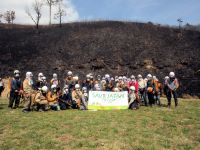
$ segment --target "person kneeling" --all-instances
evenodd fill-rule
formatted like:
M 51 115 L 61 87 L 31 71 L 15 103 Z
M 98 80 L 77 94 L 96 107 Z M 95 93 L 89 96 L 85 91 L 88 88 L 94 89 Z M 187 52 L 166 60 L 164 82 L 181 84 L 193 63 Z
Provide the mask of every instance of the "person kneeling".
M 35 99 L 34 105 L 36 106 L 36 110 L 39 111 L 47 111 L 48 109 L 48 102 L 47 97 L 48 87 L 47 86 L 43 86 L 41 89 L 41 91 L 40 91 L 36 94 Z
M 58 97 L 57 89 L 56 85 L 52 85 L 51 88 L 51 92 L 50 90 L 47 94 L 47 98 L 49 105 L 52 110 L 59 111 L 60 109 L 60 105 L 59 107 L 58 101 L 59 95 Z
M 75 90 L 73 90 L 72 95 L 72 108 L 75 109 L 80 109 L 82 99 L 83 95 L 81 90 L 80 89 L 80 85 L 78 84 L 75 85 Z
M 63 90 L 63 93 L 59 98 L 58 102 L 61 110 L 65 110 L 70 108 L 71 106 L 71 95 L 70 97 L 68 86 L 65 86 Z
M 135 88 L 136 87 L 132 86 L 130 88 L 129 97 L 128 95 L 129 101 L 129 109 L 130 109 L 134 110 L 139 109 L 139 102 L 135 93 Z

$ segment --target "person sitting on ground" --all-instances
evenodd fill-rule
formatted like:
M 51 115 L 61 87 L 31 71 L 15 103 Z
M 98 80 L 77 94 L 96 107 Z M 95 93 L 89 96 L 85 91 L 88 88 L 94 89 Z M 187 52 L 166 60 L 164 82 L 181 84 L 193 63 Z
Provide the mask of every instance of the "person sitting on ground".
M 0 79 L 0 98 L 2 94 L 2 93 L 4 90 L 4 83 L 1 77 Z
M 71 105 L 71 100 L 72 102 L 71 97 L 69 93 L 69 90 L 67 85 L 65 85 L 63 89 L 63 93 L 59 98 L 58 102 L 59 102 L 60 109 L 63 110 L 70 109 Z
M 47 97 L 48 102 L 51 109 L 57 111 L 61 110 L 60 109 L 60 105 L 59 107 L 58 100 L 59 96 L 57 92 L 57 88 L 56 85 L 52 85 L 51 87 L 51 91 L 48 92 Z
M 130 91 L 128 95 L 129 105 L 129 109 L 130 109 L 134 110 L 139 109 L 139 103 L 138 99 L 136 95 L 135 87 L 133 86 L 131 86 L 130 89 Z
M 80 107 L 83 95 L 81 90 L 80 89 L 80 85 L 78 84 L 75 85 L 75 89 L 76 90 L 72 91 L 72 108 L 75 109 L 80 109 Z
M 47 97 L 48 87 L 47 86 L 43 86 L 40 91 L 38 91 L 35 97 L 34 102 L 34 106 L 36 106 L 36 110 L 39 111 L 47 111 L 48 109 L 48 102 Z

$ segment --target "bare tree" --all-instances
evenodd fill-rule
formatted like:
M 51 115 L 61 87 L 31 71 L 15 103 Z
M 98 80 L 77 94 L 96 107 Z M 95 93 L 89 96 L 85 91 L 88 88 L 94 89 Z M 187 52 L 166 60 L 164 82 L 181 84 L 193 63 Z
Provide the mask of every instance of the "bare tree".
M 183 20 L 180 18 L 178 18 L 177 21 L 179 24 L 179 29 L 181 29 L 182 24 Z
M 15 11 L 11 11 L 10 13 L 11 17 L 11 21 L 13 25 L 13 22 L 15 19 L 16 18 Z
M 5 20 L 9 25 L 11 22 L 11 13 L 12 12 L 8 11 L 4 14 L 4 18 Z
M 32 6 L 32 8 L 35 14 L 35 16 L 32 15 L 30 10 L 27 6 L 26 11 L 26 12 L 28 15 L 32 20 L 35 24 L 37 29 L 39 28 L 39 24 L 41 17 L 42 16 L 41 11 L 43 4 L 41 1 L 37 0 L 35 0 L 35 1 Z
M 56 2 L 57 4 L 59 0 L 46 0 L 47 2 L 48 7 L 49 5 L 49 25 L 51 25 L 51 20 L 52 10 L 52 6 L 56 4 Z
M 62 25 L 62 19 L 65 15 L 66 17 L 66 11 L 64 9 L 65 6 L 64 5 L 63 0 L 60 0 L 58 3 L 58 9 L 56 13 L 54 14 L 54 18 L 57 19 L 59 19 L 59 24 L 61 28 Z

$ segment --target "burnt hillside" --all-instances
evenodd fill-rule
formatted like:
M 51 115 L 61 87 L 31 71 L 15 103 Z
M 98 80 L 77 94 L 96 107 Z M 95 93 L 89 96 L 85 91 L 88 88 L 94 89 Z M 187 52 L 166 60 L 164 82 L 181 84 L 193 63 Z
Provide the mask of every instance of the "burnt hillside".
M 66 24 L 61 28 L 55 26 L 51 27 L 42 27 L 38 32 L 31 26 L 23 26 L 17 25 L 10 27 L 4 25 L 0 25 L 0 76 L 8 76 L 12 75 L 14 69 L 19 69 L 24 73 L 30 70 L 36 75 L 39 72 L 43 72 L 48 76 L 55 72 L 57 72 L 61 78 L 66 75 L 67 70 L 71 70 L 81 75 L 91 72 L 98 74 L 109 73 L 114 75 L 117 74 L 128 74 L 126 75 L 142 73 L 144 75 L 151 73 L 156 75 L 161 79 L 171 71 L 175 71 L 181 82 L 181 90 L 192 95 L 200 95 L 200 38 L 200 32 L 185 30 L 181 31 L 177 29 L 150 24 L 126 22 L 106 21 L 100 22 L 91 22 Z

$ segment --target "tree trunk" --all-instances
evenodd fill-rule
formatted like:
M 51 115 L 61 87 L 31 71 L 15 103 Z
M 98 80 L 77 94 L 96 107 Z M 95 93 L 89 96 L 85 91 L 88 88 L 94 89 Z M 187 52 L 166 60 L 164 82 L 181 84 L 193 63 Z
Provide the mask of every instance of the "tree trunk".
M 60 28 L 62 25 L 62 17 L 60 13 Z
M 49 4 L 49 25 L 51 25 L 51 8 L 52 4 Z

